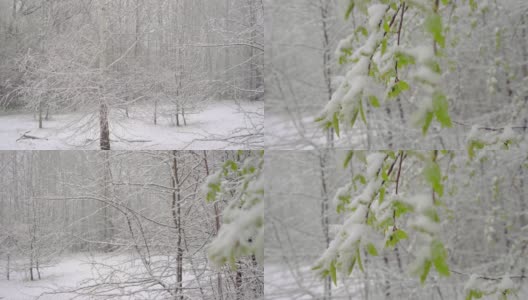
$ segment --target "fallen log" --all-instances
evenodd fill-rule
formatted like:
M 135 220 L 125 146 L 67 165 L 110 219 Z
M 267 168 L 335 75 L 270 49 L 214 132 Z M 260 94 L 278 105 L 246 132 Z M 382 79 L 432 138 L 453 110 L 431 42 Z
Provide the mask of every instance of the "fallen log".
M 45 138 L 29 135 L 27 134 L 31 131 L 28 131 L 26 132 L 16 140 L 18 142 L 19 140 L 26 139 L 34 139 L 47 140 L 47 138 Z

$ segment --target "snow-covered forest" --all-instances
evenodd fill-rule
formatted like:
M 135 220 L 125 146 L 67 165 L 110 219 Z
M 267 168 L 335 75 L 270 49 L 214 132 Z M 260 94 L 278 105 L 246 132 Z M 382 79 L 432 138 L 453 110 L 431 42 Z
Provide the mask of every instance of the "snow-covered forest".
M 263 147 L 264 106 L 263 101 L 263 6 L 260 0 L 228 0 L 210 1 L 200 0 L 156 1 L 134 0 L 0 0 L 0 134 L 0 149 L 154 149 L 161 150 L 184 149 L 254 149 Z
M 145 151 L 138 152 L 105 151 L 1 151 L 0 157 L 0 299 L 56 299 L 257 299 L 263 294 L 263 223 L 261 170 L 263 166 L 262 153 L 242 151 Z M 229 264 L 225 264 L 224 254 L 228 256 Z
M 463 149 L 471 132 L 500 135 L 511 130 L 517 134 L 526 134 L 527 119 L 528 37 L 527 2 L 523 0 L 411 0 L 407 1 L 393 0 L 299 0 L 285 1 L 266 0 L 265 4 L 266 82 L 266 145 L 274 149 L 309 149 L 332 146 L 348 149 Z
M 110 299 L 319 300 L 423 300 L 528 299 L 528 0 L 0 0 L 0 300 Z
M 266 155 L 266 164 L 265 299 L 526 299 L 528 292 L 527 274 L 528 262 L 527 178 L 528 158 L 526 151 L 478 151 L 473 155 L 460 151 L 410 151 L 356 152 L 323 150 L 319 151 L 269 151 Z

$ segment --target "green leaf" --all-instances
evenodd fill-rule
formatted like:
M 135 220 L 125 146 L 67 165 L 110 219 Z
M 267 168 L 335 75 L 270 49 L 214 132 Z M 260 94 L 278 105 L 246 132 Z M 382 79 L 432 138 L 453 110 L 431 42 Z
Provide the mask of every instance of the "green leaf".
M 335 261 L 332 261 L 330 265 L 330 270 L 329 268 L 331 278 L 335 286 L 337 286 L 337 277 L 336 272 Z
M 444 247 L 442 243 L 438 240 L 434 240 L 432 244 L 431 249 L 431 254 L 433 263 L 439 275 L 448 277 L 450 274 L 449 268 L 445 261 L 447 256 L 447 252 Z
M 367 246 L 367 251 L 370 255 L 374 256 L 378 256 L 378 253 L 376 248 L 375 247 L 372 243 L 368 243 Z
M 396 97 L 402 92 L 409 89 L 410 88 L 407 82 L 403 81 L 398 81 L 392 88 L 388 95 L 390 99 L 391 98 L 395 98 Z
M 386 243 L 386 247 L 390 248 L 395 246 L 395 245 L 399 243 L 400 240 L 407 239 L 408 237 L 407 233 L 404 231 L 399 229 L 395 231 L 394 231 L 387 241 Z
M 379 202 L 380 204 L 383 203 L 385 196 L 386 191 L 385 187 L 381 187 L 383 188 L 380 188 L 379 193 Z
M 433 14 L 429 15 L 425 21 L 425 27 L 426 31 L 430 33 L 433 37 L 433 38 L 443 49 L 445 46 L 445 38 L 443 34 L 443 32 L 442 19 L 440 15 L 435 13 L 436 14 Z
M 386 53 L 387 47 L 387 40 L 388 39 L 384 38 L 381 43 L 381 53 L 382 55 Z
M 345 19 L 347 20 L 350 16 L 353 10 L 355 5 L 355 1 L 354 0 L 350 0 L 350 1 L 345 14 Z
M 420 276 L 420 281 L 423 285 L 425 281 L 430 270 L 431 266 L 431 262 L 430 260 L 426 260 L 423 267 L 423 271 L 421 275 Z
M 472 300 L 473 298 L 478 299 L 482 298 L 483 296 L 483 292 L 476 290 L 470 290 L 468 294 L 465 299 L 468 300 Z
M 348 165 L 353 157 L 354 153 L 354 151 L 349 151 L 346 156 L 345 158 L 343 167 L 346 168 L 347 168 Z
M 339 126 L 338 113 L 336 113 L 338 112 L 334 113 L 333 118 L 332 126 L 334 129 L 337 136 L 339 137 L 340 132 L 339 131 Z
M 433 96 L 433 108 L 436 118 L 442 126 L 443 127 L 451 127 L 452 123 L 448 112 L 448 102 L 446 98 L 443 94 L 439 92 L 435 92 Z
M 424 124 L 422 128 L 422 134 L 425 136 L 427 133 L 429 127 L 432 121 L 434 116 L 433 112 L 427 112 L 425 116 Z
M 366 184 L 367 181 L 366 180 L 364 176 L 360 174 L 357 174 L 355 177 L 354 175 L 353 182 L 355 182 L 359 180 L 363 185 Z
M 378 108 L 376 107 L 380 107 L 380 104 L 378 98 L 375 96 L 369 96 L 369 101 L 372 106 Z
M 468 149 L 468 155 L 470 159 L 473 159 L 475 155 L 475 149 L 480 149 L 484 148 L 485 144 L 483 142 L 476 140 L 472 140 L 469 142 Z
M 469 0 L 470 7 L 472 11 L 475 11 L 478 7 L 477 2 L 474 0 Z
M 356 121 L 359 111 L 356 109 L 355 111 L 354 109 L 353 115 L 350 122 L 350 126 L 353 127 Z
M 352 272 L 355 265 L 356 260 L 355 256 L 352 260 L 348 270 L 348 274 L 349 276 Z
M 323 267 L 321 266 L 323 265 L 319 264 L 314 266 L 310 269 L 314 271 L 321 269 Z
M 368 36 L 368 32 L 366 28 L 363 26 L 359 26 L 356 30 L 356 32 L 358 32 L 362 33 L 365 37 Z
M 408 237 L 407 233 L 404 231 L 400 229 L 399 229 L 395 231 L 393 235 L 399 240 L 407 239 Z
M 472 292 L 470 291 L 467 295 L 465 299 L 466 300 L 472 300 L 473 296 L 472 298 Z
M 440 197 L 443 196 L 443 190 L 442 177 L 440 168 L 436 162 L 430 161 L 426 166 L 424 169 L 423 174 L 425 177 L 426 181 L 430 183 L 433 188 L 433 189 Z
M 415 64 L 415 58 L 405 53 L 399 52 L 398 51 L 395 55 L 396 62 L 398 63 L 398 67 L 404 67 L 411 64 Z
M 390 32 L 390 28 L 388 20 L 385 20 L 383 23 L 383 28 L 386 33 Z
M 394 201 L 393 204 L 393 208 L 395 212 L 396 217 L 398 217 L 408 212 L 414 211 L 412 210 L 414 209 L 410 206 L 400 201 Z
M 206 201 L 209 202 L 214 201 L 216 198 L 217 193 L 221 191 L 220 184 L 218 183 L 210 183 L 208 186 L 209 191 L 208 192 L 206 196 Z
M 364 272 L 364 270 L 361 259 L 360 254 L 359 246 L 356 250 L 356 260 L 361 271 Z
M 225 166 L 228 167 L 230 167 L 232 171 L 236 171 L 238 169 L 238 165 L 233 161 L 231 160 L 229 160 L 225 162 Z
M 362 101 L 360 99 L 359 104 L 359 109 L 360 115 L 365 125 L 366 123 L 367 125 L 366 117 L 364 113 Z

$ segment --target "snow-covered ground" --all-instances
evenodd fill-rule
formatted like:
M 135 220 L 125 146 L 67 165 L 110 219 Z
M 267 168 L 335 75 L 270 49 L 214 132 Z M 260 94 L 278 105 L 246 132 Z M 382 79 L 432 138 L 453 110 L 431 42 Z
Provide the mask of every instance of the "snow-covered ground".
M 127 254 L 105 254 L 100 253 L 92 255 L 82 254 L 73 254 L 64 257 L 56 264 L 41 269 L 41 280 L 30 281 L 26 271 L 12 272 L 9 282 L 3 273 L 0 279 L 0 299 L 11 300 L 47 300 L 78 299 L 93 299 L 93 297 L 82 297 L 83 292 L 92 295 L 93 288 L 87 288 L 103 282 L 107 284 L 106 288 L 99 290 L 106 293 L 117 294 L 122 293 L 123 297 L 117 296 L 112 299 L 151 299 L 152 295 L 142 292 L 132 296 L 126 294 L 131 292 L 150 288 L 155 291 L 154 295 L 160 294 L 157 299 L 164 299 L 168 294 L 159 291 L 157 286 L 148 282 L 148 276 L 142 275 L 145 271 L 140 261 Z M 196 289 L 196 280 L 191 271 L 183 273 L 183 287 L 192 290 Z M 166 263 L 167 257 L 153 257 L 151 263 L 155 260 L 161 263 Z M 211 276 L 210 272 L 204 272 L 200 271 L 200 275 L 207 281 L 207 276 Z M 78 293 L 67 293 L 76 289 Z M 3 267 L 6 262 L 0 261 Z M 142 285 L 141 280 L 146 280 Z M 168 282 L 167 277 L 163 281 Z M 78 289 L 82 286 L 86 289 Z M 190 270 L 186 266 L 185 270 Z M 134 278 L 129 276 L 139 276 Z
M 267 114 L 265 120 L 265 143 L 267 148 L 274 149 L 303 150 L 318 148 L 326 146 L 326 133 L 319 123 L 315 123 L 316 115 L 306 115 L 293 118 L 287 115 L 274 113 L 275 114 Z M 359 130 L 352 130 L 354 131 L 342 132 L 340 137 L 335 139 L 335 146 L 338 148 L 353 148 L 357 149 L 359 145 L 365 144 L 366 136 Z
M 0 279 L 0 299 L 19 300 L 34 299 L 45 292 L 51 292 L 59 287 L 66 288 L 74 288 L 79 285 L 82 281 L 91 278 L 92 272 L 92 266 L 89 262 L 89 258 L 84 255 L 71 255 L 61 261 L 57 264 L 53 266 L 45 268 L 41 271 L 42 279 L 35 281 L 30 281 L 26 273 L 22 272 L 11 272 L 11 279 L 8 281 L 3 275 Z M 44 295 L 38 299 L 44 300 L 63 299 L 69 299 L 74 295 L 70 294 L 56 294 L 52 295 Z
M 153 125 L 153 107 L 140 105 L 129 108 L 129 119 L 124 114 L 124 110 L 111 109 L 110 120 L 111 146 L 113 150 L 142 149 L 160 150 L 183 149 L 257 149 L 263 147 L 263 133 L 264 111 L 263 102 L 242 102 L 237 104 L 233 101 L 217 101 L 207 104 L 201 111 L 189 112 L 186 116 L 187 126 L 176 127 L 169 112 L 172 108 L 168 107 L 158 107 L 158 125 Z M 47 150 L 70 149 L 98 149 L 98 136 L 99 132 L 97 116 L 97 111 L 93 113 L 72 113 L 55 115 L 48 121 L 44 121 L 44 129 L 38 129 L 38 124 L 33 114 L 13 114 L 0 116 L 0 150 Z M 24 133 L 41 139 L 19 139 Z
M 310 266 L 304 266 L 290 267 L 284 264 L 274 263 L 266 263 L 265 268 L 265 300 L 285 300 L 294 299 L 299 300 L 318 299 L 322 299 L 324 292 L 324 281 L 321 279 L 312 271 Z M 347 284 L 340 283 L 338 287 L 332 286 L 333 299 L 362 299 L 360 292 L 361 287 L 361 283 L 356 281 L 353 278 L 348 280 Z
M 456 126 L 452 128 L 441 128 L 436 124 L 432 125 L 427 136 L 422 136 L 421 129 L 395 123 L 388 123 L 384 124 L 372 119 L 369 123 L 369 131 L 361 121 L 356 122 L 354 127 L 340 125 L 340 137 L 334 136 L 334 147 L 338 149 L 346 149 L 365 150 L 377 148 L 385 149 L 390 148 L 395 149 L 440 149 L 463 150 L 466 138 L 467 128 Z M 265 144 L 268 149 L 293 150 L 309 150 L 327 146 L 326 133 L 321 124 L 316 122 L 317 113 L 292 114 L 268 112 L 265 119 Z M 389 146 L 387 137 L 391 134 L 395 137 L 391 141 L 392 147 Z

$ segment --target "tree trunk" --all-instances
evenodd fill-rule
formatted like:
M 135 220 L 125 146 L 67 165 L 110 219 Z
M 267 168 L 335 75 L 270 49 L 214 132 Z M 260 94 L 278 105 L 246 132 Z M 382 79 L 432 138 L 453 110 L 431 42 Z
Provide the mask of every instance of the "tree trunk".
M 37 274 L 39 281 L 41 278 L 40 270 L 39 265 L 39 261 L 37 256 L 36 261 L 36 268 Z
M 112 248 L 111 242 L 113 238 L 113 229 L 112 218 L 110 208 L 108 204 L 104 203 L 102 208 L 103 214 L 103 240 L 105 243 L 103 248 L 104 252 L 111 252 Z M 103 198 L 107 201 L 112 201 L 110 183 L 111 185 L 111 172 L 110 159 L 109 152 L 103 152 L 103 177 L 102 186 Z
M 243 280 L 243 275 L 240 269 L 240 262 L 238 262 L 239 267 L 236 272 L 235 279 L 235 286 L 236 300 L 242 300 L 243 298 L 242 284 Z
M 391 293 L 390 295 L 391 286 L 390 281 L 387 279 L 385 279 L 385 299 L 390 299 Z M 390 269 L 389 263 L 387 255 L 384 255 L 383 258 L 385 264 L 388 270 L 389 269 Z
M 139 56 L 140 46 L 139 38 L 140 32 L 140 12 L 141 0 L 136 0 L 136 4 L 135 15 L 136 19 L 135 30 L 135 39 L 134 52 L 134 56 L 137 58 Z
M 39 129 L 42 129 L 43 128 L 42 124 L 43 114 L 43 107 L 42 100 L 39 100 L 38 113 L 38 119 L 39 125 Z
M 9 282 L 10 278 L 10 255 L 8 252 L 7 257 L 7 262 L 6 273 L 6 277 Z
M 17 0 L 13 0 L 12 9 L 12 16 L 11 23 L 9 26 L 9 33 L 16 36 L 18 32 L 17 23 Z
M 178 126 L 180 126 L 179 119 L 179 105 L 177 105 L 176 108 L 176 115 L 175 113 L 176 121 L 176 126 L 180 127 Z
M 32 281 L 34 281 L 33 270 L 33 260 L 34 256 L 33 247 L 33 239 L 32 237 L 30 244 L 30 267 L 29 265 L 30 279 Z
M 230 0 L 225 0 L 225 25 L 224 23 L 225 29 L 224 27 L 225 32 L 229 32 L 229 28 L 230 28 L 229 24 L 230 16 Z M 225 47 L 225 64 L 223 68 L 223 70 L 229 70 L 230 62 L 230 47 Z M 225 80 L 228 84 L 230 81 L 230 72 L 228 71 L 224 73 L 225 75 Z
M 320 0 L 320 5 L 322 25 L 323 37 L 323 74 L 326 86 L 327 91 L 327 102 L 331 99 L 333 92 L 331 81 L 332 76 L 331 69 L 331 63 L 332 61 L 330 49 L 329 34 L 328 26 L 327 22 L 329 13 L 328 10 L 330 3 L 329 1 Z M 334 147 L 334 129 L 330 127 L 327 131 L 327 143 L 330 148 Z
M 108 107 L 106 103 L 101 103 L 100 106 L 99 116 L 100 126 L 100 149 L 103 150 L 110 150 L 110 143 L 108 117 Z
M 214 208 L 215 218 L 215 231 L 216 235 L 218 234 L 220 227 L 220 215 L 218 207 L 216 200 L 214 204 L 213 203 Z M 217 286 L 219 298 L 221 300 L 223 299 L 223 295 L 222 280 L 221 272 L 217 272 Z M 207 151 L 205 150 L 203 151 L 204 155 L 204 162 L 206 174 L 206 176 L 209 176 L 209 169 L 207 159 Z
M 100 80 L 103 80 L 104 70 L 106 67 L 106 23 L 105 8 L 106 0 L 98 0 L 98 13 L 99 21 L 98 19 L 99 27 L 99 45 L 101 49 L 99 59 L 99 68 L 101 76 Z M 100 107 L 99 111 L 100 141 L 100 150 L 110 150 L 109 126 L 108 123 L 108 106 L 103 98 L 104 92 L 104 88 L 101 83 L 99 87 Z
M 181 216 L 181 204 L 180 183 L 178 173 L 177 155 L 177 151 L 173 149 L 172 153 L 173 159 L 173 174 L 172 178 L 173 196 L 171 208 L 172 208 L 173 221 L 177 229 L 177 252 L 176 263 L 177 267 L 176 274 L 176 285 L 175 294 L 177 299 L 183 300 L 184 298 L 182 292 L 182 276 L 183 271 L 182 262 L 183 258 L 182 239 Z
M 327 249 L 330 243 L 329 226 L 329 218 L 328 214 L 329 210 L 329 201 L 325 170 L 327 152 L 325 150 L 325 153 L 321 153 L 319 157 L 320 163 L 321 189 L 322 198 L 321 207 L 321 224 L 322 222 L 323 235 L 325 243 L 325 246 Z M 323 299 L 331 299 L 331 280 L 330 276 L 326 276 L 324 280 L 324 295 Z
M 156 99 L 154 103 L 154 114 L 153 118 L 154 122 L 154 125 L 157 125 L 157 112 L 158 100 Z

